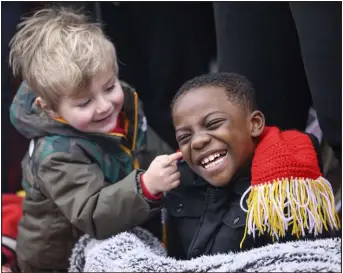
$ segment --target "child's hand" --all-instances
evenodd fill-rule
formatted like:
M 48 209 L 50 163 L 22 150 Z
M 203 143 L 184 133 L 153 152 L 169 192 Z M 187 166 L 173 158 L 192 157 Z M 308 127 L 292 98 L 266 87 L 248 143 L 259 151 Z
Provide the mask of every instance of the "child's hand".
M 156 195 L 162 192 L 170 191 L 172 189 L 178 186 L 180 182 L 180 174 L 177 170 L 176 160 L 180 159 L 182 156 L 181 152 L 179 152 L 169 155 L 165 155 L 157 156 L 151 163 L 148 169 L 144 174 L 144 184 L 147 189 L 152 195 Z

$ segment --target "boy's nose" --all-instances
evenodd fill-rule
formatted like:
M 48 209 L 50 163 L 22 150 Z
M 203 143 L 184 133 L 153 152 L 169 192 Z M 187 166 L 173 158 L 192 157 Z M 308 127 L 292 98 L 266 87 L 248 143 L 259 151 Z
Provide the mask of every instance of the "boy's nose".
M 99 100 L 97 105 L 96 112 L 99 114 L 103 113 L 108 112 L 111 107 L 111 103 L 109 101 L 102 99 L 100 100 Z
M 194 149 L 201 149 L 205 146 L 211 141 L 211 137 L 207 134 L 205 133 L 202 133 L 194 135 L 191 144 L 191 148 Z

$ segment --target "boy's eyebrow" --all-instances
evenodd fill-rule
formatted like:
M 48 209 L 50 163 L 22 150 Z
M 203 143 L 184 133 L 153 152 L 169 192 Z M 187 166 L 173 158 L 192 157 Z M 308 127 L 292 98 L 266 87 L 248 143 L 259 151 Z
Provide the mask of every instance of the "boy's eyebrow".
M 219 113 L 223 114 L 223 112 L 221 111 L 214 111 L 209 113 L 202 119 L 204 120 L 210 116 L 214 114 Z M 175 127 L 175 132 L 179 131 L 188 130 L 188 126 L 184 126 L 176 128 Z
M 184 127 L 175 128 L 175 132 L 182 131 L 184 131 L 188 129 L 188 127 L 186 126 L 182 126 Z
M 223 114 L 223 112 L 221 111 L 214 111 L 209 113 L 203 118 L 205 119 L 214 114 L 219 113 Z

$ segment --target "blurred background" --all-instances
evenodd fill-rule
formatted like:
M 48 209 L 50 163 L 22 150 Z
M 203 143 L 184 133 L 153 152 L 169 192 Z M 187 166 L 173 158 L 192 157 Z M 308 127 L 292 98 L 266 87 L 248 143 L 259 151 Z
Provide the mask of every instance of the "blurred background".
M 317 135 L 321 143 L 324 166 L 324 174 L 332 184 L 337 196 L 337 207 L 341 207 L 341 183 L 342 65 L 342 2 L 150 2 L 53 2 L 48 4 L 71 5 L 84 8 L 97 21 L 102 23 L 105 32 L 115 44 L 118 53 L 120 77 L 135 87 L 143 103 L 148 122 L 171 146 L 177 149 L 170 113 L 170 103 L 173 96 L 184 82 L 197 75 L 218 71 L 236 72 L 247 76 L 256 88 L 258 105 L 265 115 L 267 124 L 279 126 L 283 129 L 291 129 L 306 130 Z M 20 163 L 28 147 L 28 141 L 16 132 L 9 121 L 9 106 L 22 79 L 12 77 L 8 66 L 9 42 L 16 30 L 16 26 L 22 16 L 47 5 L 47 2 L 2 2 L 2 40 L 1 49 L 2 59 L 1 118 L 2 128 L 1 193 L 14 193 L 21 189 L 21 170 Z

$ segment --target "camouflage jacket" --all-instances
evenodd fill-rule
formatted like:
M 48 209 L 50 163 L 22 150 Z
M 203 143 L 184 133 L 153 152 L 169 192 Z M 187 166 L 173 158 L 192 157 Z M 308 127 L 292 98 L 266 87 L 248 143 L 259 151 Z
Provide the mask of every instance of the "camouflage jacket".
M 125 98 L 123 108 L 127 133 L 127 137 L 116 133 L 107 134 L 83 133 L 62 122 L 50 118 L 35 102 L 36 97 L 23 82 L 19 89 L 11 106 L 10 112 L 11 122 L 18 131 L 27 138 L 31 139 L 30 147 L 22 162 L 23 184 L 26 194 L 23 204 L 24 215 L 18 227 L 17 248 L 18 263 L 23 271 L 50 270 L 65 270 L 68 266 L 68 261 L 73 245 L 84 232 L 100 240 L 143 223 L 160 208 L 160 203 L 152 203 L 145 199 L 137 182 L 139 174 L 138 163 L 145 169 L 156 155 L 172 152 L 168 146 L 147 126 L 143 111 L 136 92 L 128 85 L 122 82 Z

